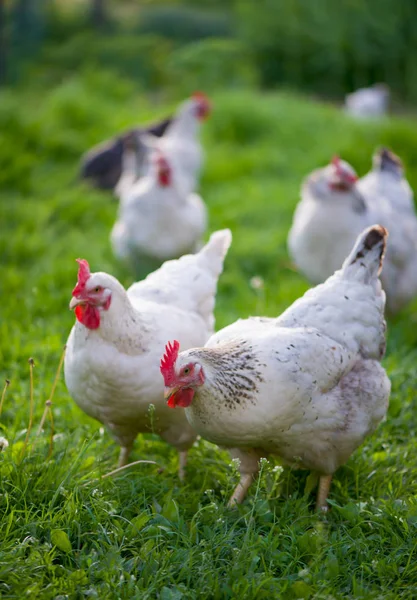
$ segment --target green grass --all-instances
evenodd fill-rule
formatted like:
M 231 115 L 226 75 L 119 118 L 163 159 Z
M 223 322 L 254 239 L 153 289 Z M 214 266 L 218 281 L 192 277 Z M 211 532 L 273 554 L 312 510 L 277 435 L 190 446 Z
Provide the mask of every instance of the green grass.
M 68 304 L 76 278 L 75 257 L 87 257 L 93 269 L 113 272 L 127 287 L 133 279 L 113 258 L 107 241 L 117 207 L 110 197 L 76 183 L 77 159 L 86 147 L 130 123 L 165 114 L 176 102 L 157 104 L 127 83 L 104 73 L 86 73 L 45 90 L 42 81 L 0 96 L 0 287 L 0 376 L 11 380 L 1 417 L 0 433 L 9 439 L 10 447 L 0 455 L 0 598 L 127 598 L 173 600 L 185 599 L 410 598 L 417 597 L 417 400 L 416 303 L 390 323 L 386 367 L 394 385 L 388 419 L 336 474 L 331 494 L 332 511 L 325 517 L 313 512 L 314 496 L 304 493 L 307 474 L 263 465 L 261 477 L 242 507 L 228 512 L 225 503 L 238 478 L 227 454 L 200 440 L 190 454 L 187 481 L 181 486 L 177 478 L 176 452 L 152 435 L 138 437 L 132 459 L 151 459 L 160 465 L 140 464 L 113 478 L 97 479 L 114 467 L 118 452 L 109 435 L 74 405 L 61 378 L 53 402 L 55 435 L 49 459 L 50 421 L 38 438 L 36 432 L 73 319 Z M 219 285 L 216 312 L 218 328 L 250 314 L 277 315 L 309 287 L 307 283 L 293 268 L 286 252 L 286 237 L 303 175 L 339 152 L 362 173 L 368 169 L 375 144 L 388 144 L 405 159 L 411 181 L 417 189 L 417 121 L 394 121 L 366 125 L 351 122 L 332 107 L 282 93 L 229 92 L 215 95 L 215 112 L 203 131 L 207 157 L 201 191 L 210 208 L 210 230 L 230 226 L 235 237 Z M 35 419 L 28 449 L 23 449 L 29 417 L 29 356 L 35 359 L 34 380 Z M 257 274 L 265 280 L 264 290 L 254 291 L 249 280 Z

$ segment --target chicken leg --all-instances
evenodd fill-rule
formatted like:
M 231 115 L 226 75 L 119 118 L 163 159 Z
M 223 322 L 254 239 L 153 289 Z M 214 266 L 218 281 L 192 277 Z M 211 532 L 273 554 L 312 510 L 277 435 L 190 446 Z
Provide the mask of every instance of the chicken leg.
M 253 481 L 253 476 L 250 472 L 250 474 L 242 474 L 240 480 L 235 489 L 228 503 L 228 507 L 231 508 L 238 504 L 242 503 L 246 495 L 249 488 Z
M 186 451 L 179 451 L 179 478 L 181 482 L 183 482 L 185 478 L 185 469 L 187 461 L 188 454 L 188 450 L 184 450 Z
M 132 444 L 127 446 L 122 446 L 120 450 L 119 458 L 118 463 L 118 468 L 125 466 L 128 462 L 129 456 L 131 452 L 132 448 Z
M 329 508 L 327 503 L 327 499 L 330 489 L 332 479 L 332 475 L 321 475 L 319 479 L 319 483 L 317 495 L 316 506 L 317 511 L 327 512 Z

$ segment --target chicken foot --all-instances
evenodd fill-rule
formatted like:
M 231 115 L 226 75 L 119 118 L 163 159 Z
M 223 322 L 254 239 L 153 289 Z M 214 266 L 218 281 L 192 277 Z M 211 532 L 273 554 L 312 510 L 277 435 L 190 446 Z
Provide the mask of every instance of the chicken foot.
M 316 510 L 318 511 L 327 512 L 329 508 L 327 502 L 327 498 L 329 494 L 332 479 L 332 475 L 323 475 L 319 477 L 318 493 L 317 491 Z

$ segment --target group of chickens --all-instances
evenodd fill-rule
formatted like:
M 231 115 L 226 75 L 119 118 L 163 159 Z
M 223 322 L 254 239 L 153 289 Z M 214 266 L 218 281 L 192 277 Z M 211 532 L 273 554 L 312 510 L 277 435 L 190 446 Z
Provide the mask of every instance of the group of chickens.
M 167 260 L 195 252 L 202 247 L 202 239 L 207 227 L 207 210 L 203 201 L 196 191 L 203 158 L 203 153 L 198 137 L 201 122 L 210 115 L 211 103 L 205 94 L 198 92 L 179 106 L 175 116 L 145 129 L 134 129 L 117 139 L 89 152 L 83 162 L 82 175 L 99 187 L 112 188 L 119 201 L 118 217 L 110 236 L 114 254 L 120 260 L 128 264 L 136 274 L 149 273 Z
M 327 166 L 307 176 L 289 235 L 289 248 L 296 266 L 316 285 L 277 318 L 253 317 L 240 320 L 214 334 L 214 312 L 217 284 L 232 238 L 230 230 L 216 231 L 199 250 L 206 227 L 206 207 L 195 191 L 203 157 L 198 138 L 199 122 L 209 114 L 210 102 L 201 92 L 182 104 L 160 136 L 133 131 L 123 137 L 120 176 L 114 189 L 120 200 L 118 219 L 110 236 L 116 255 L 126 261 L 165 264 L 126 290 L 116 278 L 103 272 L 91 272 L 87 260 L 79 259 L 78 278 L 69 307 L 75 310 L 76 322 L 68 339 L 65 360 L 65 380 L 72 398 L 87 414 L 105 424 L 121 447 L 119 465 L 126 464 L 137 434 L 154 431 L 179 451 L 179 477 L 184 478 L 187 455 L 198 435 L 228 450 L 240 463 L 240 480 L 230 499 L 230 505 L 242 502 L 259 469 L 261 457 L 276 456 L 285 464 L 314 471 L 319 477 L 317 508 L 326 510 L 332 475 L 386 416 L 391 384 L 380 362 L 385 352 L 385 295 L 391 312 L 398 310 L 417 293 L 417 224 L 412 195 L 399 158 L 386 149 L 376 152 L 372 171 L 359 181 L 352 167 L 337 157 Z

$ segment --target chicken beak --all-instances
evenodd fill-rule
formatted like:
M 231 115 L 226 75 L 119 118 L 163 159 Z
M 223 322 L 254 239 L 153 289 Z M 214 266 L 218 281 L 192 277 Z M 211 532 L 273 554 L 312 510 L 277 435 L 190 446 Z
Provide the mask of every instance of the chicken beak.
M 75 307 L 84 302 L 85 302 L 83 299 L 75 297 L 72 297 L 70 302 L 69 305 L 69 309 L 71 310 L 75 309 Z
M 179 387 L 166 387 L 165 385 L 164 390 L 164 399 L 167 400 L 179 390 Z

